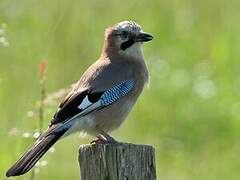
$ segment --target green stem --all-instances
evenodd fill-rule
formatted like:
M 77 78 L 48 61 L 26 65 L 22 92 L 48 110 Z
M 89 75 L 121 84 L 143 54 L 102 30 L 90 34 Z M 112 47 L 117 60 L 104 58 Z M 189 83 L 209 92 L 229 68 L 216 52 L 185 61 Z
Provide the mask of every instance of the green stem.
M 43 127 L 44 113 L 44 101 L 46 92 L 45 89 L 45 80 L 46 78 L 44 74 L 41 74 L 40 85 L 40 96 L 39 111 L 39 126 L 38 128 L 41 135 Z M 29 179 L 32 180 L 36 179 L 35 178 L 35 166 L 32 171 Z

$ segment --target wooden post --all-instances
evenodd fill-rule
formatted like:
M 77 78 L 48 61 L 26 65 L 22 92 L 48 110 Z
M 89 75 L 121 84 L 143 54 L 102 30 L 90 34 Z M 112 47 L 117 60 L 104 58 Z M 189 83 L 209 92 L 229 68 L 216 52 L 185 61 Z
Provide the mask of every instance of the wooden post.
M 84 145 L 80 146 L 79 153 L 79 160 L 81 175 L 81 180 L 156 180 L 155 152 L 154 148 L 152 146 L 144 145 L 139 145 L 124 143 L 117 144 L 113 144 L 103 145 L 99 144 L 89 145 Z

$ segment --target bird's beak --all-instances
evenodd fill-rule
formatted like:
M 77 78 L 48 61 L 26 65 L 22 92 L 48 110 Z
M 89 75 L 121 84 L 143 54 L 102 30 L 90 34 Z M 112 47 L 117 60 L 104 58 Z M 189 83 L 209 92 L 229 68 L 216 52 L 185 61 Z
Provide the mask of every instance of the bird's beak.
M 135 41 L 138 42 L 144 42 L 151 41 L 153 38 L 153 36 L 149 34 L 144 32 L 141 32 L 136 36 Z

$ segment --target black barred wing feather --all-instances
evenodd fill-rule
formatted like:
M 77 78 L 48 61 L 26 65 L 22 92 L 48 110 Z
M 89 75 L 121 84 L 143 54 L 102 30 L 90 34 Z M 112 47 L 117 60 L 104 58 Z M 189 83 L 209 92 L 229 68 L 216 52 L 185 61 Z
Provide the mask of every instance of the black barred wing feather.
M 133 80 L 127 80 L 115 86 L 110 89 L 105 91 L 102 95 L 100 99 L 101 105 L 103 106 L 107 106 L 111 104 L 116 101 L 123 96 L 127 95 L 132 89 L 134 85 L 134 84 Z

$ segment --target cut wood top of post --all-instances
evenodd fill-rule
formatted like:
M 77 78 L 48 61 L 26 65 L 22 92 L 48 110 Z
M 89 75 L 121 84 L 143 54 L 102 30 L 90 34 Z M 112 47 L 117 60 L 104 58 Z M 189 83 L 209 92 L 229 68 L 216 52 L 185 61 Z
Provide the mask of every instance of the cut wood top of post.
M 140 144 L 124 143 L 120 142 L 116 144 L 88 144 L 80 145 L 80 151 L 81 149 L 90 148 L 104 148 L 102 147 L 111 148 L 111 147 L 114 148 L 114 147 L 117 148 L 115 147 L 122 148 L 120 147 L 125 148 L 127 147 L 132 148 L 145 148 L 154 150 L 156 149 L 152 146 L 150 145 Z
M 119 143 L 117 144 L 105 144 L 81 145 L 79 151 L 79 160 L 81 172 L 81 179 L 84 180 L 137 180 L 156 180 L 155 152 L 155 148 L 149 145 L 141 145 L 126 143 Z

